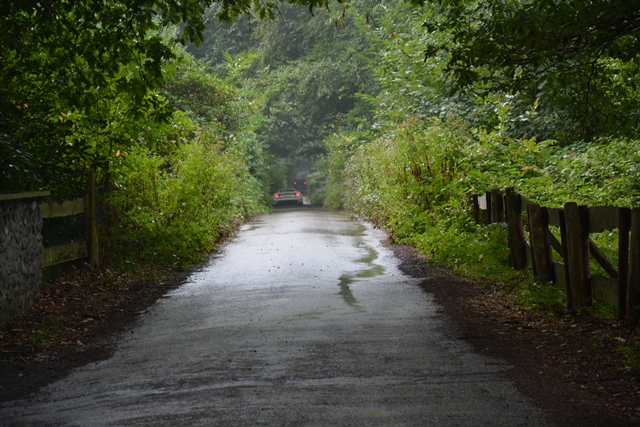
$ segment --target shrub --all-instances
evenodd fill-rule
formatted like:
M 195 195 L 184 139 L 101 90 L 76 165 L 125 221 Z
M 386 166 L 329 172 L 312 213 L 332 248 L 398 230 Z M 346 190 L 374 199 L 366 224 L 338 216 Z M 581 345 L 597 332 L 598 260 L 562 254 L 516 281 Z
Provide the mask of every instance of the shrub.
M 471 217 L 470 195 L 491 189 L 513 187 L 530 199 L 546 205 L 560 207 L 570 201 L 591 205 L 637 206 L 640 201 L 640 141 L 622 140 L 604 140 L 561 148 L 552 141 L 537 142 L 533 139 L 514 140 L 502 134 L 499 127 L 494 131 L 471 130 L 455 118 L 424 120 L 411 117 L 392 131 L 368 143 L 358 143 L 351 137 L 335 136 L 329 144 L 329 178 L 327 204 L 334 206 L 343 205 L 362 218 L 386 229 L 396 241 L 414 244 L 434 262 L 442 263 L 467 276 L 515 284 L 521 283 L 515 294 L 523 305 L 553 307 L 562 299 L 555 291 L 534 283 L 529 274 L 510 269 L 508 261 L 507 231 L 503 225 L 475 225 Z M 615 259 L 615 232 L 593 237 L 602 249 Z
M 236 226 L 264 209 L 261 203 L 261 188 L 256 179 L 252 177 L 243 158 L 231 150 L 224 150 L 221 145 L 197 138 L 192 142 L 183 146 L 171 156 L 163 157 L 154 154 L 142 146 L 137 147 L 128 154 L 118 170 L 118 190 L 109 194 L 107 200 L 116 214 L 117 233 L 113 229 L 109 236 L 113 248 L 118 247 L 134 256 L 186 266 L 214 249 L 220 240 L 233 233 Z

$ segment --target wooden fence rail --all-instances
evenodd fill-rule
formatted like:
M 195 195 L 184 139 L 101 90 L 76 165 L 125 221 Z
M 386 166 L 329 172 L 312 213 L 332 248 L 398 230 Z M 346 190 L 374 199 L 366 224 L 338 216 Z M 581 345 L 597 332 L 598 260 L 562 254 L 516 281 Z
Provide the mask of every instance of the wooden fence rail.
M 80 215 L 85 215 L 87 222 L 87 239 L 71 241 L 67 243 L 59 245 L 43 248 L 42 268 L 88 257 L 92 268 L 97 267 L 99 263 L 98 256 L 98 244 L 96 228 L 95 209 L 96 202 L 95 189 L 95 176 L 93 172 L 90 172 L 88 177 L 87 186 L 87 196 L 59 203 L 51 201 L 45 201 L 43 204 L 43 218 L 56 218 Z
M 86 258 L 88 254 L 86 241 L 84 240 L 77 240 L 54 246 L 44 247 L 43 251 L 42 268 L 47 267 L 79 259 Z M 85 197 L 59 203 L 48 201 L 43 202 L 43 219 L 57 218 L 80 215 L 85 213 Z
M 509 188 L 503 193 L 496 189 L 481 195 L 473 195 L 472 201 L 476 223 L 506 222 L 508 226 L 510 265 L 517 269 L 524 269 L 528 264 L 532 265 L 536 280 L 543 283 L 551 282 L 566 287 L 569 308 L 573 310 L 590 305 L 596 299 L 618 306 L 619 318 L 629 323 L 637 322 L 640 312 L 640 208 L 598 207 L 579 206 L 572 202 L 565 204 L 563 209 L 542 207 Z M 590 237 L 590 234 L 618 229 L 618 265 L 614 265 Z M 591 275 L 590 258 L 598 262 L 608 276 Z M 560 239 L 550 230 L 550 225 L 559 230 Z M 554 262 L 554 252 L 558 254 L 561 262 Z M 524 229 L 528 230 L 528 240 Z M 524 213 L 527 219 L 525 228 Z

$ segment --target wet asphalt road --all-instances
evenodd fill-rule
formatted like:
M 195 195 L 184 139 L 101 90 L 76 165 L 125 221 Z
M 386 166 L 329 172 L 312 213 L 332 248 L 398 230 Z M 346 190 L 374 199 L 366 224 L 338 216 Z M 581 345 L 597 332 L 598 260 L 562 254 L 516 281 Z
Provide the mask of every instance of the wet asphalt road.
M 143 315 L 137 326 L 121 338 L 113 358 L 83 367 L 29 399 L 0 405 L 0 424 L 6 426 L 22 425 L 213 426 L 392 426 L 545 426 L 545 415 L 518 392 L 506 378 L 504 362 L 475 355 L 468 344 L 455 338 L 455 331 L 429 296 L 399 271 L 393 255 L 380 244 L 385 234 L 336 213 L 307 209 L 282 209 L 245 227 L 206 268 Z

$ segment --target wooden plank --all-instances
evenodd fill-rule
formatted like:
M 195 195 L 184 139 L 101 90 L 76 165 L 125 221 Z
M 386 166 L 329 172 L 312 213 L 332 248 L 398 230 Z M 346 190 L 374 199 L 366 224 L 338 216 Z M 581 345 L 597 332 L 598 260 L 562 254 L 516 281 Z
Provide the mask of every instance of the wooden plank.
M 495 195 L 495 199 L 497 210 L 497 221 L 495 222 L 499 222 L 501 223 L 506 222 L 505 217 L 505 205 L 504 196 L 501 192 L 500 190 L 496 190 L 497 194 Z
M 47 201 L 43 203 L 43 218 L 54 218 L 70 216 L 81 214 L 85 212 L 85 198 L 79 198 L 72 200 L 66 201 L 62 203 L 58 203 L 53 201 Z
M 560 227 L 560 214 L 561 210 L 559 209 L 551 208 L 547 208 L 547 210 L 548 224 L 552 226 L 559 227 Z
M 547 231 L 547 223 L 543 209 L 538 204 L 528 205 L 528 211 L 530 238 L 532 248 L 534 272 L 536 280 L 540 283 L 554 282 L 554 274 L 551 250 L 551 246 Z
M 553 264 L 555 280 L 555 283 L 557 286 L 566 288 L 565 269 L 565 265 L 562 263 L 558 263 L 554 262 Z
M 476 224 L 480 224 L 480 210 L 478 200 L 478 195 L 473 193 L 471 201 L 473 209 L 474 215 L 474 220 Z
M 487 196 L 486 194 L 484 195 L 477 196 L 479 210 L 487 210 Z
M 590 274 L 588 234 L 588 210 L 586 206 L 578 206 L 575 202 L 566 203 L 564 209 L 567 244 L 563 245 L 566 251 L 565 264 L 568 270 L 570 294 L 571 294 L 572 310 L 590 306 L 592 299 L 591 291 Z
M 618 270 L 614 264 L 610 262 L 606 256 L 594 242 L 589 237 L 589 252 L 609 275 L 611 278 L 618 279 Z
M 88 253 L 89 259 L 89 263 L 92 269 L 99 267 L 99 254 L 97 230 L 96 219 L 96 203 L 95 174 L 95 170 L 92 169 L 89 173 L 87 183 L 87 199 L 86 203 L 87 209 L 89 246 Z
M 618 282 L 618 319 L 622 321 L 626 321 L 626 302 L 627 294 L 628 276 L 629 272 L 628 268 L 629 258 L 629 237 L 631 225 L 631 210 L 628 208 L 621 208 L 619 211 L 619 230 L 618 253 L 618 269 L 619 273 Z
M 619 218 L 619 208 L 617 207 L 603 206 L 589 207 L 589 232 L 596 233 L 616 229 L 618 228 Z
M 485 193 L 486 207 L 486 212 L 487 210 L 486 219 L 486 223 L 491 225 L 492 221 L 492 196 L 491 192 L 487 192 Z
M 526 256 L 526 250 L 524 236 L 522 213 L 519 194 L 515 192 L 514 188 L 508 188 L 505 195 L 507 220 L 509 237 L 510 259 L 512 268 L 523 270 L 526 266 L 527 261 Z
M 552 233 L 547 229 L 548 238 L 553 249 L 555 249 L 558 254 L 564 259 L 564 250 L 562 246 L 562 245 Z
M 618 305 L 618 283 L 617 279 L 608 278 L 603 276 L 595 275 L 591 277 L 593 297 L 596 300 L 603 301 L 609 304 L 616 306 Z
M 571 289 L 570 280 L 569 270 L 566 264 L 567 256 L 567 243 L 568 241 L 565 214 L 564 210 L 559 211 L 560 222 L 561 244 L 564 253 L 563 260 L 565 261 L 563 271 L 564 269 L 564 281 L 566 290 L 567 300 L 567 305 L 570 309 L 573 305 L 571 293 Z M 557 284 L 559 281 L 556 275 Z
M 490 194 L 491 212 L 491 219 L 490 223 L 497 223 L 502 221 L 502 212 L 501 193 L 499 189 L 492 189 Z
M 59 264 L 70 261 L 87 257 L 87 247 L 85 241 L 74 241 L 69 243 L 61 245 L 49 247 L 45 247 L 43 250 L 43 263 L 42 268 Z
M 0 194 L 0 201 L 8 201 L 22 199 L 36 198 L 49 197 L 50 195 L 50 191 L 29 191 L 31 192 L 10 193 L 6 193 Z
M 629 261 L 629 267 L 627 287 L 626 314 L 626 322 L 634 325 L 638 319 L 638 310 L 640 307 L 640 208 L 634 208 L 631 212 L 631 225 L 630 238 Z

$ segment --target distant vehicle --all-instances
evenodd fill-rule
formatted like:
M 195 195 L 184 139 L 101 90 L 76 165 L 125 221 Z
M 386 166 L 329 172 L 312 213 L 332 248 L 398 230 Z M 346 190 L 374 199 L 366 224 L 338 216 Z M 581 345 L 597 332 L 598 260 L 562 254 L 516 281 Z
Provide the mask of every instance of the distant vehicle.
M 303 206 L 303 197 L 302 192 L 294 188 L 287 188 L 283 189 L 280 189 L 273 195 L 272 200 L 272 204 L 274 207 L 283 205 L 288 204 L 296 204 L 299 206 Z
M 303 179 L 299 180 L 294 180 L 293 183 L 295 189 L 305 194 L 307 193 L 307 183 L 306 179 Z
M 303 171 L 297 173 L 294 180 L 293 179 L 293 184 L 294 188 L 303 193 L 303 195 L 307 195 L 308 191 L 307 186 L 307 175 L 310 173 L 307 171 Z

